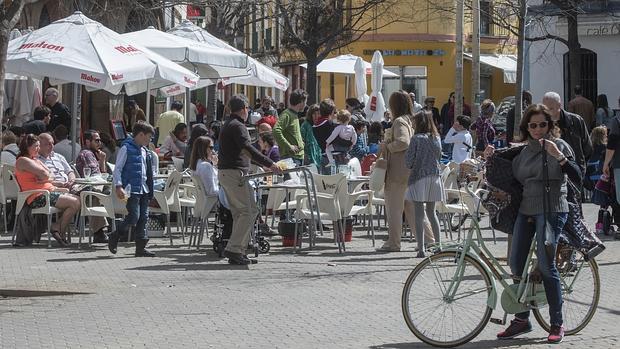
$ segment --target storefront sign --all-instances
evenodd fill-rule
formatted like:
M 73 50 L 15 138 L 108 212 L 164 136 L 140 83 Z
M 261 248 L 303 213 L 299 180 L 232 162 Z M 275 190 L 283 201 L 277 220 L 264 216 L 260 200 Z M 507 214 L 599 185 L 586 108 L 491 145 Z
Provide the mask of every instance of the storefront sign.
M 579 34 L 589 36 L 605 36 L 620 35 L 620 23 L 606 23 L 602 24 L 590 24 L 579 28 Z
M 602 37 L 620 35 L 620 20 L 607 16 L 600 16 L 592 15 L 592 16 L 580 18 L 578 25 L 578 32 L 579 36 Z M 565 38 L 568 34 L 566 18 L 559 18 L 557 24 L 558 33 Z
M 404 50 L 379 50 L 385 58 L 385 56 L 445 56 L 445 51 L 440 49 L 434 50 L 412 49 L 408 49 Z M 370 49 L 368 50 L 364 50 L 363 53 L 365 55 L 372 56 L 377 49 Z

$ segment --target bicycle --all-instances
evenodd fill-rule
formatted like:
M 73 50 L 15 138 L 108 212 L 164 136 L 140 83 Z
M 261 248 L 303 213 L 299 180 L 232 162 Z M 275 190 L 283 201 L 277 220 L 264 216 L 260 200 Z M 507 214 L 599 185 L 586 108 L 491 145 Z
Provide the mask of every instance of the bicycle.
M 537 321 L 544 330 L 549 331 L 548 313 L 542 314 L 541 310 L 547 303 L 543 285 L 537 281 L 531 272 L 536 266 L 534 255 L 536 239 L 533 239 L 523 272 L 513 285 L 508 282 L 515 277 L 506 271 L 485 245 L 479 225 L 479 211 L 481 199 L 466 186 L 467 193 L 475 200 L 466 200 L 466 206 L 472 217 L 470 226 L 463 242 L 434 247 L 434 254 L 424 260 L 413 269 L 405 283 L 402 295 L 401 304 L 406 323 L 415 336 L 425 343 L 439 347 L 455 347 L 471 341 L 483 330 L 489 322 L 505 326 L 507 315 L 532 310 Z M 600 298 L 600 281 L 597 262 L 566 245 L 559 245 L 556 263 L 560 276 L 564 304 L 562 308 L 566 336 L 576 334 L 586 326 L 595 313 Z M 498 300 L 497 282 L 503 286 L 500 302 L 504 312 L 503 319 L 490 318 Z

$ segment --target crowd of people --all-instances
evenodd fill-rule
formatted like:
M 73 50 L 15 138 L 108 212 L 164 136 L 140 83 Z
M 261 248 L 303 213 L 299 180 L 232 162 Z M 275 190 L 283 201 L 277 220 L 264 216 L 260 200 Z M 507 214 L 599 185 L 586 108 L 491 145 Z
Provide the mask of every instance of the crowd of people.
M 45 105 L 35 109 L 32 120 L 19 127 L 13 126 L 3 131 L 0 161 L 15 168 L 15 176 L 22 190 L 42 189 L 50 192 L 49 204 L 61 210 L 62 215 L 49 230 L 60 245 L 66 245 L 69 225 L 80 209 L 79 193 L 86 188 L 75 183 L 76 178 L 108 173 L 112 175 L 113 195 L 126 202 L 128 214 L 115 232 L 111 232 L 104 218 L 90 218 L 89 228 L 94 231 L 95 243 L 107 243 L 111 252 L 116 253 L 119 239 L 133 225 L 136 239 L 136 256 L 155 256 L 145 248 L 148 241 L 146 226 L 149 204 L 157 185 L 154 180 L 160 159 L 183 158 L 183 166 L 201 179 L 207 195 L 216 196 L 231 212 L 233 219 L 232 234 L 224 254 L 233 265 L 257 263 L 244 253 L 258 212 L 252 198 L 252 187 L 240 177 L 249 173 L 252 162 L 267 171 L 280 172 L 279 159 L 290 159 L 297 165 L 314 165 L 319 172 L 329 174 L 352 158 L 363 160 L 369 156 L 384 159 L 386 172 L 384 190 L 388 238 L 378 251 L 387 252 L 400 251 L 404 217 L 417 241 L 417 257 L 426 257 L 428 245 L 441 240 L 435 204 L 447 200 L 439 168 L 445 159 L 460 164 L 474 157 L 492 158 L 496 151 L 498 134 L 492 122 L 497 109 L 491 100 L 482 101 L 479 118 L 472 120 L 470 106 L 463 104 L 463 115 L 455 115 L 455 98 L 453 93 L 441 109 L 435 108 L 435 97 L 426 97 L 423 105 L 417 103 L 414 92 L 396 91 L 389 96 L 388 109 L 381 122 L 367 122 L 362 102 L 350 97 L 340 110 L 331 98 L 307 106 L 307 93 L 300 89 L 289 92 L 287 106 L 265 95 L 252 107 L 243 95 L 232 96 L 223 111 L 222 119 L 204 123 L 204 107 L 197 102 L 183 115 L 184 104 L 175 100 L 170 109 L 156 118 L 155 127 L 149 125 L 143 112 L 134 100 L 129 101 L 125 121 L 132 130 L 131 136 L 119 144 L 108 133 L 92 130 L 82 132 L 82 145 L 72 143 L 67 137 L 72 126 L 68 108 L 58 100 L 58 91 L 50 87 L 45 94 Z M 597 97 L 597 106 L 582 96 L 578 86 L 565 111 L 559 93 L 547 92 L 540 103 L 534 103 L 530 92 L 524 91 L 521 97 L 525 107 L 520 123 L 515 127 L 515 108 L 508 112 L 505 138 L 518 152 L 512 159 L 512 175 L 520 184 L 522 198 L 514 225 L 509 264 L 514 274 L 520 275 L 532 238 L 538 239 L 538 261 L 550 306 L 551 326 L 549 341 L 556 342 L 562 339 L 562 302 L 557 268 L 552 261 L 559 237 L 567 219 L 569 198 L 567 187 L 569 181 L 582 185 L 591 161 L 600 162 L 599 171 L 613 178 L 620 198 L 620 120 L 613 113 L 604 94 Z M 520 313 L 498 337 L 510 338 L 531 330 L 527 313 Z M 34 194 L 26 199 L 32 209 L 46 205 L 44 194 Z M 547 221 L 552 228 L 552 239 L 534 232 L 540 231 Z M 250 137 L 248 126 L 257 128 L 255 140 Z M 538 166 L 542 156 L 548 159 L 546 167 Z

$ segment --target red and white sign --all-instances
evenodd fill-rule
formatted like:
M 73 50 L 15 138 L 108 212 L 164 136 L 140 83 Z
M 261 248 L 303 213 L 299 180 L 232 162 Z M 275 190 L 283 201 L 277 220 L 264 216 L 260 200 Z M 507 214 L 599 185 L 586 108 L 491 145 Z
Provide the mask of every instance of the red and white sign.
M 101 79 L 96 77 L 91 74 L 83 73 L 82 74 L 81 72 L 80 77 L 81 80 L 96 84 L 101 84 Z
M 64 50 L 64 46 L 58 45 L 49 44 L 44 41 L 42 41 L 38 43 L 25 43 L 20 46 L 19 46 L 18 50 L 29 49 L 33 49 L 37 48 L 44 49 L 61 52 Z
M 129 54 L 141 52 L 141 51 L 134 47 L 130 45 L 126 46 L 118 46 L 114 47 L 116 50 L 124 54 Z

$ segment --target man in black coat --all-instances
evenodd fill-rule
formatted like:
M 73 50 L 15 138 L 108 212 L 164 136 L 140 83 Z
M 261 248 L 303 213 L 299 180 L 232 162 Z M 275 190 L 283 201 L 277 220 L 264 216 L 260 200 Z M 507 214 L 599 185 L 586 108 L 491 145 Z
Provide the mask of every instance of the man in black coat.
M 51 120 L 48 127 L 49 130 L 54 130 L 58 126 L 62 124 L 66 127 L 70 133 L 71 127 L 71 115 L 68 107 L 59 101 L 59 93 L 57 89 L 53 88 L 48 88 L 45 93 L 45 104 L 50 108 L 51 112 Z
M 550 111 L 555 125 L 559 127 L 561 132 L 561 138 L 569 144 L 575 154 L 575 159 L 582 171 L 585 175 L 586 163 L 593 151 L 591 140 L 585 122 L 581 116 L 565 111 L 562 107 L 561 98 L 559 94 L 555 92 L 547 92 L 543 98 L 543 103 Z

